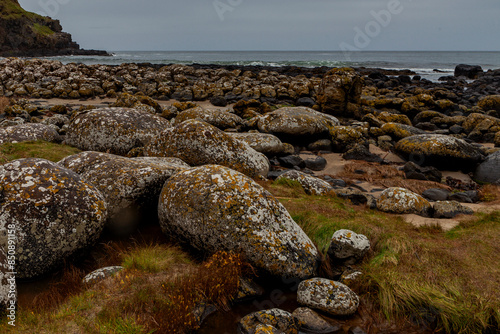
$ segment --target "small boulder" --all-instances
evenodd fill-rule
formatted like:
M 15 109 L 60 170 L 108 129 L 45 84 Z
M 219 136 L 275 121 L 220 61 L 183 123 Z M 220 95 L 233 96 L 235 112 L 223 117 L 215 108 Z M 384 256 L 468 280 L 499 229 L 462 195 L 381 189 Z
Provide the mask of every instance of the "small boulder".
M 300 323 L 290 312 L 275 308 L 273 309 L 265 310 L 252 313 L 242 318 L 238 325 L 239 332 L 242 334 L 256 334 L 260 331 L 264 333 L 298 334 L 300 327 Z M 265 327 L 266 331 L 263 331 Z
M 455 201 L 463 203 L 475 203 L 479 201 L 479 196 L 477 191 L 467 191 L 455 193 L 451 193 L 448 197 L 449 202 L 450 201 Z
M 325 169 L 327 164 L 327 160 L 321 156 L 315 156 L 312 158 L 308 158 L 304 159 L 305 164 L 306 168 L 307 168 L 314 171 L 321 171 Z
M 222 130 L 230 128 L 236 129 L 242 127 L 244 124 L 244 120 L 240 117 L 227 111 L 216 109 L 206 109 L 198 106 L 198 107 L 193 108 L 183 111 L 175 117 L 173 125 L 176 125 L 190 119 L 194 119 L 206 122 Z
M 333 187 L 327 182 L 323 180 L 295 170 L 290 170 L 280 175 L 276 180 L 284 179 L 288 179 L 298 181 L 304 189 L 304 190 L 308 195 L 312 195 L 319 196 L 326 195 L 332 191 Z
M 362 132 L 357 129 L 353 127 L 347 126 L 335 126 L 330 128 L 330 134 L 333 148 L 335 152 L 346 152 L 351 148 L 358 144 L 363 144 L 366 140 Z
M 304 305 L 311 308 L 320 310 L 335 316 L 340 316 L 351 315 L 355 313 L 359 305 L 359 297 L 348 287 L 341 283 L 322 278 L 313 278 L 308 280 L 302 281 L 299 285 L 297 293 L 297 300 L 299 304 Z
M 422 167 L 410 161 L 405 164 L 403 169 L 405 173 L 407 179 L 414 179 L 418 180 L 431 181 L 440 183 L 442 179 L 442 173 L 436 168 L 431 166 L 427 167 Z
M 57 143 L 61 142 L 61 138 L 56 130 L 52 126 L 44 124 L 36 123 L 27 123 L 23 124 L 5 127 L 0 127 L 0 144 L 7 143 L 15 143 L 29 141 L 45 141 Z
M 434 203 L 433 207 L 434 211 L 433 218 L 453 218 L 458 215 L 462 214 L 471 215 L 475 212 L 470 208 L 463 205 L 455 201 L 439 201 Z
M 427 217 L 431 216 L 432 210 L 431 204 L 421 196 L 406 189 L 397 187 L 395 188 L 389 188 L 383 191 L 380 196 L 379 201 L 377 202 L 379 210 L 386 212 L 401 214 L 415 214 Z
M 494 110 L 498 112 L 499 110 L 500 112 L 500 95 L 489 95 L 491 96 L 486 96 L 481 98 L 478 103 L 478 106 L 485 111 Z
M 283 167 L 290 168 L 297 168 L 302 169 L 306 167 L 306 164 L 304 160 L 298 155 L 296 155 L 292 154 L 294 155 L 290 155 L 279 157 L 278 160 L 279 164 Z
M 327 253 L 332 260 L 348 264 L 353 264 L 361 260 L 370 249 L 370 243 L 367 237 L 349 230 L 342 229 L 335 232 L 332 237 Z
M 494 183 L 498 180 L 500 180 L 500 150 L 494 153 L 487 156 L 486 160 L 479 165 L 475 171 L 474 175 L 474 179 L 479 182 L 490 183 Z
M 277 137 L 273 135 L 256 132 L 251 132 L 247 133 L 227 133 L 231 136 L 237 139 L 245 142 L 252 148 L 258 152 L 265 154 L 267 156 L 273 156 L 294 153 L 288 151 L 288 145 L 284 145 L 281 140 Z
M 412 126 L 403 124 L 395 123 L 385 123 L 381 128 L 382 135 L 390 135 L 393 140 L 397 141 L 401 139 L 415 135 L 421 135 L 427 133 L 422 130 Z
M 432 188 L 424 191 L 422 194 L 423 197 L 431 201 L 443 201 L 447 200 L 448 196 L 450 195 L 450 191 L 444 189 L 436 188 Z

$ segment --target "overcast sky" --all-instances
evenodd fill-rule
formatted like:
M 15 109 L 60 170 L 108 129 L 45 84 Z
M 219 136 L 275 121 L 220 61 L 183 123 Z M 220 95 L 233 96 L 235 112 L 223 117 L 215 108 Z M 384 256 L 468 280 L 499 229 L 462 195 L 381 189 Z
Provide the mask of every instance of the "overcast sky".
M 109 51 L 136 50 L 239 50 L 340 50 L 344 47 L 360 50 L 455 50 L 500 51 L 500 0 L 176 0 L 19 0 L 20 4 L 27 10 L 59 19 L 65 31 L 73 34 L 73 39 L 86 49 L 105 49 Z

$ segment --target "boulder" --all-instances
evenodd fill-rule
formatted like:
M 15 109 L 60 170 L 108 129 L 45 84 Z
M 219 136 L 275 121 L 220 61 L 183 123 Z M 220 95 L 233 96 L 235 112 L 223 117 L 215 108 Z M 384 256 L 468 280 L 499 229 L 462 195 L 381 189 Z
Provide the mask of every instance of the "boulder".
M 289 168 L 297 168 L 302 169 L 306 167 L 306 164 L 302 157 L 298 155 L 292 154 L 294 155 L 290 155 L 279 157 L 278 160 L 279 164 L 284 167 Z
M 319 314 L 312 310 L 305 307 L 301 307 L 294 310 L 292 314 L 298 321 L 302 324 L 300 328 L 302 332 L 303 331 L 314 333 L 336 333 L 341 331 L 341 327 L 332 325 L 323 319 Z
M 395 188 L 388 188 L 381 193 L 379 200 L 377 203 L 379 210 L 386 212 L 401 214 L 415 214 L 427 217 L 431 216 L 432 210 L 431 204 L 421 196 L 406 189 L 397 187 Z
M 316 248 L 307 236 L 293 220 L 283 205 L 268 192 L 251 179 L 240 173 L 223 166 L 208 165 L 177 173 L 164 184 L 159 203 L 159 215 L 161 227 L 165 234 L 176 236 L 180 239 L 187 242 L 193 247 L 204 252 L 211 253 L 221 250 L 232 250 L 240 253 L 256 268 L 277 277 L 306 278 L 312 276 L 316 271 L 318 256 Z
M 252 148 L 258 152 L 265 154 L 267 156 L 273 156 L 293 153 L 293 151 L 290 152 L 289 146 L 283 144 L 279 138 L 273 135 L 256 132 L 252 132 L 248 133 L 227 133 L 231 136 L 237 139 L 245 142 Z
M 156 220 L 159 195 L 166 180 L 175 173 L 191 168 L 186 164 L 175 158 L 127 158 L 106 153 L 88 151 L 67 157 L 60 161 L 59 165 L 72 170 L 77 173 L 102 193 L 108 208 L 108 218 L 106 227 L 116 235 L 126 235 L 134 231 L 141 222 L 152 220 Z
M 268 160 L 265 155 L 254 150 L 246 143 L 236 139 L 230 135 L 207 123 L 202 121 L 192 120 L 188 120 L 172 128 L 166 129 L 154 138 L 145 148 L 145 156 L 170 157 L 176 157 L 193 166 L 209 164 L 217 164 L 225 166 L 241 172 L 251 177 L 266 176 L 270 168 Z
M 355 145 L 346 151 L 342 156 L 343 159 L 348 160 L 364 160 L 362 161 L 381 163 L 384 161 L 381 157 L 376 154 L 370 152 L 369 148 L 365 146 L 367 145 L 361 144 L 355 144 Z
M 351 315 L 355 313 L 359 305 L 359 297 L 348 287 L 341 283 L 322 278 L 313 278 L 308 280 L 302 281 L 299 285 L 297 293 L 297 299 L 298 303 L 313 309 L 317 309 L 335 316 L 342 316 Z
M 456 201 L 462 203 L 475 203 L 479 201 L 479 196 L 477 191 L 471 190 L 472 191 L 467 191 L 455 193 L 451 193 L 448 197 L 447 199 L 450 201 Z
M 190 119 L 194 119 L 206 122 L 222 130 L 230 128 L 237 129 L 235 128 L 240 128 L 245 124 L 244 120 L 240 117 L 234 114 L 227 111 L 216 109 L 205 109 L 200 106 L 183 111 L 175 117 L 174 122 L 174 126 Z
M 277 180 L 284 179 L 288 179 L 293 180 L 299 182 L 305 191 L 308 195 L 312 195 L 319 196 L 326 195 L 332 192 L 333 188 L 329 183 L 323 180 L 313 176 L 294 170 L 290 170 L 278 176 Z
M 315 156 L 313 157 L 304 159 L 305 164 L 306 168 L 307 168 L 314 171 L 321 171 L 325 169 L 327 164 L 327 160 L 321 156 Z
M 335 152 L 339 152 L 343 153 L 347 151 L 353 147 L 358 144 L 363 144 L 366 140 L 362 132 L 357 129 L 353 127 L 347 126 L 335 126 L 330 128 L 330 134 L 333 148 Z
M 475 65 L 460 64 L 455 67 L 454 76 L 457 77 L 463 76 L 470 79 L 477 79 L 479 75 L 483 73 L 483 70 L 481 66 Z
M 417 135 L 425 134 L 425 131 L 409 125 L 396 123 L 385 123 L 381 128 L 382 135 L 389 135 L 392 139 L 396 141 L 410 136 Z
M 349 105 L 350 103 L 359 104 L 361 98 L 361 94 L 363 86 L 362 78 L 358 75 L 354 69 L 350 68 L 337 68 L 331 70 L 325 74 L 321 82 L 316 96 L 316 100 L 322 111 L 328 114 L 337 115 L 344 115 L 348 113 Z
M 124 108 L 102 108 L 100 109 L 95 109 L 79 114 L 74 117 L 69 125 L 65 141 L 69 145 L 74 146 L 82 150 L 107 152 L 113 154 L 124 155 L 134 148 L 144 146 L 156 135 L 166 128 L 172 127 L 167 120 L 147 112 Z
M 450 191 L 443 189 L 436 188 L 432 188 L 424 191 L 422 194 L 423 197 L 431 201 L 443 201 L 447 200 L 448 196 L 450 195 Z
M 422 167 L 411 161 L 405 164 L 403 169 L 405 173 L 407 179 L 414 179 L 418 180 L 431 181 L 440 183 L 442 179 L 442 174 L 439 170 L 432 166 L 428 167 Z
M 500 95 L 489 95 L 491 96 L 486 96 L 481 98 L 478 103 L 478 106 L 485 111 L 495 110 L 496 112 L 500 111 Z
M 476 164 L 482 161 L 484 157 L 480 148 L 465 141 L 451 136 L 432 134 L 426 134 L 422 135 L 417 135 L 408 137 L 401 140 L 395 145 L 396 152 L 406 159 L 412 161 L 421 166 L 433 166 L 440 169 L 451 170 L 461 169 L 466 171 L 475 168 Z
M 500 151 L 491 154 L 487 157 L 485 161 L 480 164 L 475 171 L 474 175 L 474 179 L 479 182 L 490 183 L 494 183 L 498 180 L 500 180 Z
M 358 189 L 354 188 L 346 187 L 339 184 L 340 188 L 333 189 L 337 197 L 350 200 L 354 205 L 362 205 L 366 204 L 369 208 L 373 209 L 377 209 L 377 202 L 373 195 L 368 194 Z
M 45 124 L 31 123 L 26 123 L 28 124 L 23 124 L 5 127 L 0 127 L 0 145 L 7 142 L 14 143 L 29 141 L 45 141 L 58 143 L 62 140 L 58 133 L 54 128 L 50 126 Z
M 0 183 L 2 207 L 0 214 L 0 245 L 7 245 L 7 239 L 6 232 L 10 224 L 15 226 L 16 246 L 16 266 L 17 278 L 26 279 L 42 275 L 63 264 L 64 260 L 93 245 L 99 237 L 104 227 L 107 215 L 107 210 L 103 197 L 99 191 L 85 182 L 80 176 L 72 171 L 46 160 L 31 158 L 17 160 L 0 166 Z
M 252 313 L 242 318 L 238 324 L 239 333 L 244 334 L 270 333 L 281 334 L 299 334 L 300 323 L 290 312 L 275 308 L 271 309 L 265 310 Z
M 335 232 L 333 235 L 327 252 L 332 261 L 353 264 L 361 260 L 370 249 L 370 243 L 367 237 L 349 230 L 342 229 Z
M 471 215 L 475 212 L 470 208 L 465 206 L 455 201 L 439 201 L 434 203 L 433 207 L 434 211 L 433 218 L 453 218 L 458 215 L 463 214 Z

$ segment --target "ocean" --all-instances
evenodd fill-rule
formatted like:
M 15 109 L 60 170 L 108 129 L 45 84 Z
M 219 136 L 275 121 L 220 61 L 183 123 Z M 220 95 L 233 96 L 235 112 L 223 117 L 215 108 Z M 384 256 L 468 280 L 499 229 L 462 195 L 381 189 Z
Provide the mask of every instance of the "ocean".
M 407 52 L 395 51 L 391 52 L 383 51 L 366 51 L 346 53 L 339 51 L 193 51 L 115 51 L 111 57 L 76 56 L 50 58 L 59 60 L 64 63 L 74 62 L 88 64 L 101 64 L 118 65 L 124 63 L 184 64 L 251 65 L 278 66 L 288 66 L 317 67 L 321 66 L 336 67 L 362 67 L 392 69 L 410 69 L 428 80 L 437 81 L 440 76 L 453 75 L 455 66 L 459 64 L 480 65 L 484 70 L 500 68 L 500 52 L 437 52 L 415 51 Z

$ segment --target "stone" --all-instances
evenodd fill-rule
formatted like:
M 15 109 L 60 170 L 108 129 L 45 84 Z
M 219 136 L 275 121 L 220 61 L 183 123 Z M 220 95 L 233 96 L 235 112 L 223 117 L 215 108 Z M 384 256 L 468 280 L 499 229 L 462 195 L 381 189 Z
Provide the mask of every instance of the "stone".
M 337 262 L 341 262 L 349 264 L 353 264 L 361 260 L 370 249 L 370 242 L 367 237 L 361 234 L 358 234 L 349 230 L 343 229 L 335 232 L 332 237 L 328 249 L 327 253 L 331 260 Z
M 345 316 L 354 314 L 356 312 L 359 305 L 359 297 L 348 287 L 341 283 L 322 278 L 313 278 L 308 280 L 302 281 L 299 285 L 297 293 L 297 300 L 299 304 L 328 313 L 335 316 Z
M 362 144 L 356 144 L 341 156 L 346 160 L 360 160 L 370 162 L 382 163 L 384 160 L 379 156 L 370 152 L 366 145 Z
M 314 152 L 321 151 L 332 152 L 333 150 L 333 146 L 331 140 L 327 139 L 321 139 L 309 144 L 307 148 L 310 151 Z
M 358 144 L 364 144 L 365 140 L 363 133 L 357 129 L 353 127 L 347 126 L 335 126 L 330 128 L 330 134 L 333 147 L 334 151 L 343 153 L 347 151 L 351 148 Z
M 219 164 L 233 169 L 243 173 L 251 177 L 266 176 L 269 171 L 270 165 L 268 160 L 265 155 L 254 150 L 246 143 L 236 139 L 230 135 L 207 123 L 202 121 L 192 120 L 188 120 L 172 128 L 167 128 L 155 137 L 145 148 L 144 152 L 146 156 L 169 157 L 177 157 L 184 161 L 190 165 L 195 166 L 210 164 Z
M 292 168 L 297 167 L 301 169 L 306 167 L 306 164 L 304 160 L 298 155 L 286 155 L 288 156 L 279 157 L 278 160 L 281 166 L 288 168 Z
M 325 169 L 327 164 L 327 160 L 321 156 L 314 156 L 314 158 L 308 158 L 304 159 L 305 164 L 306 168 L 307 168 L 314 171 L 321 171 Z
M 458 215 L 462 214 L 471 215 L 475 212 L 470 208 L 463 205 L 455 201 L 439 201 L 434 203 L 433 207 L 434 211 L 433 218 L 453 218 Z
M 401 214 L 415 214 L 427 217 L 431 216 L 432 212 L 432 206 L 428 201 L 421 196 L 406 189 L 396 187 L 383 190 L 377 203 L 379 211 Z
M 423 197 L 431 201 L 443 201 L 447 200 L 448 196 L 450 195 L 450 191 L 444 189 L 436 188 L 432 188 L 424 191 L 422 194 Z
M 5 127 L 0 127 L 0 144 L 7 143 L 15 143 L 29 141 L 45 141 L 57 143 L 61 142 L 61 138 L 56 130 L 49 125 L 34 123 L 26 123 L 28 124 L 23 124 Z
M 436 168 L 431 166 L 429 167 L 422 167 L 410 161 L 405 164 L 403 169 L 405 173 L 407 179 L 414 179 L 418 180 L 431 181 L 435 182 L 440 183 L 442 179 L 442 173 Z
M 281 155 L 289 153 L 294 153 L 288 151 L 288 146 L 284 145 L 280 139 L 274 135 L 256 132 L 250 132 L 248 133 L 227 133 L 231 136 L 237 139 L 245 142 L 252 148 L 258 152 L 265 154 L 267 156 L 271 156 Z
M 452 193 L 446 198 L 450 201 L 455 201 L 463 203 L 475 203 L 479 201 L 479 196 L 477 191 L 463 191 L 465 192 Z
M 106 267 L 98 269 L 86 275 L 82 280 L 83 284 L 87 284 L 92 285 L 104 280 L 109 277 L 113 276 L 124 268 L 120 266 L 109 266 L 111 267 Z
M 173 124 L 176 125 L 190 119 L 194 119 L 198 120 L 203 121 L 216 127 L 222 130 L 230 128 L 236 129 L 241 128 L 244 124 L 244 120 L 240 117 L 227 111 L 216 109 L 206 109 L 198 106 L 198 107 L 193 108 L 183 111 L 175 117 Z
M 318 256 L 316 248 L 307 236 L 293 220 L 283 205 L 268 192 L 251 179 L 240 173 L 223 166 L 207 165 L 180 172 L 171 177 L 164 185 L 159 202 L 159 215 L 161 228 L 165 234 L 175 236 L 182 241 L 186 241 L 193 247 L 205 253 L 214 253 L 220 250 L 228 250 L 241 253 L 251 265 L 258 269 L 277 277 L 302 278 L 311 277 L 316 272 Z
M 353 68 L 337 68 L 331 70 L 325 74 L 321 82 L 316 96 L 316 100 L 321 109 L 325 113 L 335 115 L 343 115 L 348 114 L 349 104 L 359 104 L 361 98 L 361 94 L 363 86 L 363 82 L 361 78 Z
M 479 75 L 483 73 L 483 70 L 481 66 L 477 65 L 460 64 L 455 67 L 454 74 L 455 77 L 465 76 L 466 78 L 473 79 L 477 79 Z
M 354 205 L 362 205 L 366 204 L 369 208 L 373 209 L 377 209 L 377 202 L 373 196 L 365 193 L 358 189 L 346 187 L 341 185 L 341 183 L 338 185 L 342 188 L 333 189 L 337 197 L 350 200 Z M 341 181 L 345 183 L 344 181 L 340 180 Z
M 474 176 L 474 180 L 485 183 L 494 183 L 498 180 L 500 180 L 500 150 L 494 153 L 487 156 L 486 160 L 479 165 L 475 171 Z
M 240 277 L 238 290 L 236 298 L 238 301 L 263 295 L 265 291 L 264 289 L 252 280 L 245 277 L 241 278 Z
M 190 166 L 175 158 L 128 158 L 101 152 L 86 151 L 63 159 L 58 164 L 74 171 L 91 184 L 102 193 L 108 208 L 108 216 L 106 227 L 115 235 L 127 235 L 134 231 L 142 221 L 156 220 L 159 195 L 166 180 L 176 173 L 190 168 Z
M 392 139 L 396 141 L 401 139 L 415 135 L 420 135 L 425 134 L 425 131 L 419 129 L 415 127 L 408 125 L 396 123 L 385 123 L 381 128 L 382 134 L 391 136 Z
M 433 166 L 439 169 L 450 170 L 454 170 L 461 169 L 466 171 L 475 168 L 476 164 L 482 161 L 484 157 L 479 147 L 470 144 L 463 140 L 451 136 L 432 134 L 410 136 L 403 139 L 396 143 L 395 148 L 396 152 L 406 159 L 412 161 L 421 166 Z
M 252 313 L 242 318 L 238 324 L 239 333 L 244 334 L 257 334 L 259 329 L 263 333 L 272 333 L 295 334 L 299 334 L 300 323 L 290 312 L 275 308 L 271 309 L 265 310 Z M 267 331 L 263 330 L 267 327 Z
M 334 326 L 329 323 L 322 318 L 319 314 L 312 310 L 305 307 L 301 307 L 294 310 L 292 314 L 302 325 L 300 328 L 302 332 L 303 331 L 315 333 L 327 333 L 331 334 L 336 333 L 340 333 L 342 329 L 339 325 Z
M 478 106 L 485 111 L 493 110 L 498 111 L 500 111 L 500 95 L 491 95 L 489 96 L 485 96 L 480 99 L 478 103 Z
M 2 191 L 2 210 L 0 214 L 0 245 L 6 246 L 7 242 L 7 229 L 11 226 L 15 226 L 16 246 L 16 265 L 17 279 L 27 279 L 36 277 L 47 273 L 59 266 L 69 257 L 75 255 L 93 245 L 98 239 L 103 229 L 107 216 L 107 209 L 103 198 L 100 192 L 72 171 L 46 160 L 33 158 L 16 160 L 0 166 L 0 187 Z
M 220 96 L 215 96 L 211 98 L 210 99 L 210 103 L 215 106 L 222 107 L 226 107 L 228 103 L 226 99 L 224 97 Z
M 99 109 L 95 109 L 76 115 L 72 120 L 68 128 L 65 143 L 78 148 L 82 150 L 106 152 L 121 155 L 125 155 L 134 148 L 144 146 L 156 135 L 166 128 L 171 127 L 170 123 L 165 119 L 147 112 L 124 108 L 103 108 Z
M 300 183 L 307 195 L 323 196 L 329 194 L 334 188 L 327 182 L 321 179 L 306 174 L 299 171 L 291 170 L 280 175 L 276 180 L 284 179 L 288 179 L 296 181 Z

